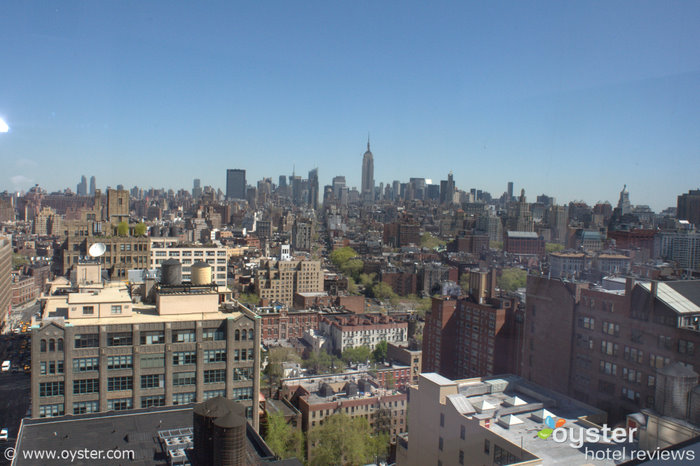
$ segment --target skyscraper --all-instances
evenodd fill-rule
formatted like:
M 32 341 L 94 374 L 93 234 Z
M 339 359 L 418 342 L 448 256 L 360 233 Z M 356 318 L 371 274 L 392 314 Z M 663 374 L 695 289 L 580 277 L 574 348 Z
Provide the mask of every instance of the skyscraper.
M 512 201 L 513 199 L 513 182 L 508 182 L 507 188 L 508 198 L 508 202 Z
M 194 179 L 193 182 L 193 187 L 192 194 L 193 198 L 198 199 L 202 196 L 201 180 L 199 179 Z
M 86 196 L 87 194 L 87 181 L 85 175 L 83 175 L 80 182 L 77 186 L 77 195 L 80 196 Z
M 227 169 L 226 196 L 226 200 L 235 199 L 240 199 L 242 200 L 246 198 L 246 171 L 242 169 Z
M 367 147 L 367 151 L 363 154 L 362 171 L 361 197 L 364 202 L 372 202 L 374 199 L 374 170 L 373 155 L 370 150 L 370 142 L 368 137 Z
M 626 183 L 620 193 L 619 201 L 617 206 L 620 211 L 620 214 L 623 215 L 627 214 L 631 212 L 631 205 L 629 199 L 629 193 L 626 189 Z
M 95 176 L 91 176 L 90 181 L 90 189 L 89 194 L 90 196 L 94 196 L 96 191 L 96 180 Z
M 318 172 L 318 168 L 315 168 L 309 172 L 308 179 L 309 186 L 308 190 L 309 196 L 309 207 L 314 209 L 318 209 L 318 193 L 319 189 Z

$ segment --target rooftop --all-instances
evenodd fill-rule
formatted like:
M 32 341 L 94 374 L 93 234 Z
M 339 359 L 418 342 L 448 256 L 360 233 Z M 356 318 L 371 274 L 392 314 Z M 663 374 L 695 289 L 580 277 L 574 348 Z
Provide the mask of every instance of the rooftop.
M 538 239 L 539 235 L 538 234 L 534 232 L 512 231 L 508 231 L 507 234 L 509 238 L 533 239 Z
M 656 295 L 658 299 L 679 314 L 700 314 L 700 280 L 694 280 L 690 281 L 657 282 L 657 291 Z M 647 291 L 651 293 L 651 281 L 637 284 Z
M 180 407 L 152 408 L 145 410 L 135 410 L 123 413 L 114 412 L 39 419 L 24 419 L 17 441 L 14 465 L 29 465 L 36 464 L 35 460 L 24 459 L 24 452 L 53 450 L 59 453 L 66 450 L 77 452 L 82 450 L 97 451 L 105 455 L 109 451 L 133 451 L 134 459 L 123 463 L 137 465 L 168 465 L 162 445 L 158 442 L 159 434 L 165 431 L 185 431 L 193 427 L 193 404 Z M 248 424 L 247 431 L 246 452 L 247 464 L 253 465 L 274 464 L 300 464 L 275 462 L 272 453 L 256 432 Z M 103 464 L 92 460 L 76 458 L 71 464 L 80 465 Z

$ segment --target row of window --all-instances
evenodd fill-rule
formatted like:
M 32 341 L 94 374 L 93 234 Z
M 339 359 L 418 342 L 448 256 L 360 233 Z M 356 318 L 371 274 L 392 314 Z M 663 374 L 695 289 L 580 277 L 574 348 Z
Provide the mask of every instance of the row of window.
M 107 346 L 129 346 L 133 345 L 133 337 L 131 332 L 123 332 L 119 333 L 109 333 L 107 339 Z M 99 347 L 99 334 L 77 334 L 74 339 L 74 348 L 84 348 Z M 140 334 L 140 345 L 165 344 L 165 335 L 163 331 L 145 331 Z M 172 343 L 196 342 L 196 335 L 194 330 L 177 330 L 172 332 Z M 225 332 L 223 328 L 204 329 L 202 335 L 202 341 L 221 341 L 225 340 Z M 59 338 L 58 342 L 52 339 L 50 340 L 41 340 L 41 352 L 52 351 L 63 351 L 63 340 Z M 234 341 L 254 341 L 254 329 L 244 330 L 236 329 L 234 332 Z

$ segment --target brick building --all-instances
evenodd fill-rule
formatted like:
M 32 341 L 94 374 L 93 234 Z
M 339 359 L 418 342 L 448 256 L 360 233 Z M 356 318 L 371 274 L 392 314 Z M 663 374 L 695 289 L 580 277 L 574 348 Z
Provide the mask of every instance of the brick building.
M 598 288 L 591 290 L 588 284 L 566 283 L 558 280 L 528 276 L 527 301 L 523 335 L 523 353 L 521 374 L 534 382 L 569 395 L 606 411 L 614 421 L 621 420 L 625 415 L 654 405 L 657 370 L 677 361 L 698 369 L 698 346 L 700 342 L 700 281 L 656 282 L 642 282 L 634 284 L 629 278 L 625 291 L 612 292 Z
M 331 349 L 340 354 L 346 349 L 361 346 L 367 346 L 373 350 L 379 342 L 384 341 L 398 343 L 407 341 L 408 322 L 398 322 L 390 316 L 379 314 L 344 314 L 340 315 L 329 314 L 320 316 L 319 331 L 329 338 Z
M 301 310 L 297 311 L 288 309 L 284 307 L 277 309 L 273 307 L 259 307 L 254 310 L 260 316 L 261 324 L 261 330 L 262 340 L 272 340 L 296 338 L 302 338 L 305 331 L 311 329 L 315 331 L 318 330 L 319 315 L 319 311 Z
M 545 241 L 543 237 L 533 232 L 508 231 L 505 238 L 504 247 L 504 251 L 516 255 L 533 255 L 543 257 L 545 253 Z

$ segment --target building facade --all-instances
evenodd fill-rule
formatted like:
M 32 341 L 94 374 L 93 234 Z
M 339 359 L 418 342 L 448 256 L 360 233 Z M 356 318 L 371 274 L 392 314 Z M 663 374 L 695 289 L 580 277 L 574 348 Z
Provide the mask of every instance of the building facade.
M 365 314 L 337 315 L 329 314 L 320 316 L 319 325 L 319 331 L 328 337 L 333 351 L 341 354 L 345 349 L 366 346 L 373 350 L 379 342 L 384 341 L 388 343 L 399 343 L 407 341 L 408 323 L 395 321 L 391 316 L 376 314 Z
M 295 293 L 310 293 L 323 292 L 323 275 L 320 261 L 294 260 L 283 261 L 271 260 L 262 260 L 256 274 L 256 290 L 259 297 L 269 303 L 281 303 L 292 307 Z
M 239 304 L 220 308 L 218 294 L 212 286 L 205 286 L 189 290 L 182 287 L 159 287 L 156 306 L 132 304 L 129 294 L 124 288 L 111 286 L 106 288 L 72 292 L 50 293 L 43 298 L 43 318 L 40 324 L 32 328 L 32 417 L 44 417 L 184 404 L 203 401 L 220 395 L 246 404 L 248 417 L 257 429 L 258 419 L 260 336 L 260 322 L 258 316 Z
M 178 260 L 182 265 L 182 279 L 185 281 L 191 281 L 191 266 L 195 263 L 200 261 L 209 264 L 212 269 L 212 281 L 219 285 L 226 286 L 227 282 L 227 248 L 215 246 L 203 246 L 187 245 L 181 244 L 176 238 L 164 238 L 150 237 L 150 259 L 149 268 L 154 269 L 159 269 L 163 261 L 170 259 Z

